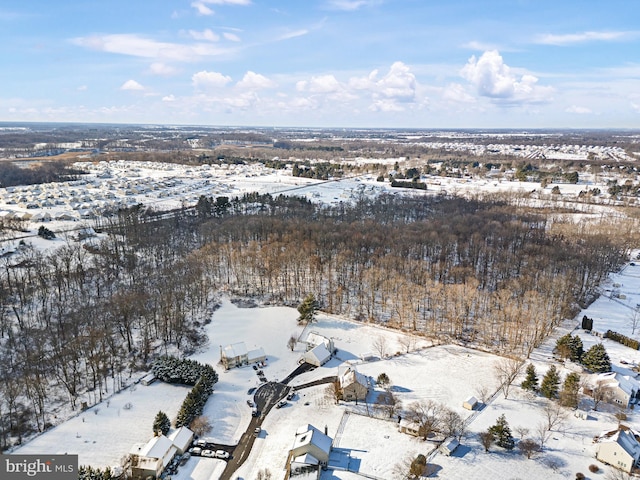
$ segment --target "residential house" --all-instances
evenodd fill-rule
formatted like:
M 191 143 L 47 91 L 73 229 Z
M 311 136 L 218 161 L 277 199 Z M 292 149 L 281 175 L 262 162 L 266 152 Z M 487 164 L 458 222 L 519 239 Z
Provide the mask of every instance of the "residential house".
M 399 425 L 399 432 L 414 436 L 419 437 L 421 436 L 422 428 L 419 423 L 414 421 L 402 418 L 399 422 L 398 427 Z
M 221 357 L 220 361 L 227 370 L 234 367 L 238 367 L 260 362 L 263 362 L 267 359 L 263 348 L 259 348 L 249 351 L 244 342 L 239 342 L 237 343 L 228 345 L 224 347 L 221 346 Z
M 306 424 L 298 428 L 295 435 L 293 446 L 290 452 L 290 470 L 292 475 L 298 473 L 315 469 L 327 464 L 333 440 L 325 433 L 323 433 L 311 424 Z
M 302 358 L 303 361 L 311 364 L 318 367 L 324 365 L 331 357 L 331 353 L 326 347 L 324 343 L 321 343 L 305 353 Z
M 312 331 L 308 334 L 306 339 L 304 342 L 307 346 L 306 350 L 311 350 L 317 346 L 323 344 L 328 351 L 332 354 L 335 353 L 335 347 L 334 343 L 332 339 L 321 335 L 317 332 Z
M 194 432 L 188 428 L 184 426 L 182 426 L 169 434 L 168 437 L 176 448 L 177 449 L 177 453 L 181 455 L 185 453 L 190 447 L 194 437 Z
M 607 372 L 597 375 L 596 383 L 600 386 L 606 387 L 609 392 L 607 398 L 607 402 L 627 408 L 640 397 L 640 383 L 634 378 L 628 375 L 623 375 L 617 372 Z
M 625 429 L 619 429 L 615 434 L 607 438 L 600 440 L 597 447 L 596 458 L 602 462 L 625 472 L 630 473 L 640 460 L 640 444 L 632 431 Z
M 354 367 L 350 367 L 338 378 L 342 394 L 342 399 L 346 401 L 352 401 L 365 400 L 369 390 L 369 383 L 366 376 L 356 371 Z
M 132 479 L 137 480 L 143 480 L 149 477 L 157 479 L 178 452 L 176 447 L 170 439 L 163 435 L 157 437 L 153 437 L 147 444 L 134 447 L 130 453 Z

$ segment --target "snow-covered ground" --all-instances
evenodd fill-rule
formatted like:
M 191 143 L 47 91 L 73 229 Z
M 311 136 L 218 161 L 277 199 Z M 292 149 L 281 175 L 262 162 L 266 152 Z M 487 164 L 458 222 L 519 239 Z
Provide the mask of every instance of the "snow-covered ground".
M 586 420 L 569 415 L 560 429 L 553 430 L 543 452 L 529 460 L 517 451 L 506 452 L 496 447 L 486 454 L 476 435 L 495 423 L 498 416 L 504 413 L 516 437 L 519 427 L 529 429 L 528 437 L 534 437 L 537 427 L 544 418 L 544 400 L 526 393 L 515 385 L 506 400 L 500 392 L 481 411 L 472 413 L 462 408 L 462 401 L 483 386 L 497 390 L 493 367 L 500 358 L 491 354 L 451 345 L 433 346 L 423 338 L 415 337 L 410 354 L 405 352 L 404 333 L 324 315 L 318 315 L 318 321 L 304 328 L 296 324 L 297 310 L 285 307 L 240 308 L 225 299 L 206 327 L 210 341 L 208 347 L 191 358 L 213 364 L 221 376 L 204 411 L 214 426 L 209 436 L 222 443 L 235 444 L 250 422 L 247 390 L 260 384 L 251 367 L 235 368 L 225 372 L 219 366 L 220 345 L 244 341 L 249 349 L 263 347 L 268 358 L 265 374 L 269 380 L 281 379 L 295 368 L 305 347 L 299 342 L 293 352 L 286 345 L 291 334 L 304 339 L 309 331 L 314 331 L 333 339 L 338 350 L 338 358 L 293 380 L 293 386 L 335 374 L 349 364 L 373 379 L 382 371 L 390 377 L 394 391 L 406 408 L 415 400 L 433 399 L 456 411 L 468 419 L 468 433 L 459 448 L 451 458 L 438 453 L 430 457 L 439 478 L 554 479 L 573 478 L 576 472 L 588 473 L 588 465 L 596 463 L 593 437 L 617 427 L 613 409 L 603 405 Z M 267 468 L 279 479 L 284 473 L 286 460 L 297 427 L 310 422 L 334 438 L 338 456 L 348 457 L 360 474 L 382 479 L 393 479 L 396 465 L 406 457 L 432 453 L 434 445 L 398 432 L 395 419 L 386 420 L 367 416 L 376 412 L 374 405 L 337 404 L 326 394 L 326 385 L 298 390 L 298 396 L 284 408 L 272 410 L 264 420 L 262 433 L 254 444 L 250 457 L 237 473 L 240 478 L 252 480 L 259 469 Z M 186 392 L 185 388 L 155 383 L 150 386 L 136 385 L 38 437 L 13 453 L 80 453 L 80 462 L 100 466 L 114 465 L 136 444 L 149 439 L 154 415 L 160 409 L 173 416 Z M 628 313 L 635 306 L 640 288 L 640 266 L 628 266 L 619 274 L 612 275 L 604 288 L 628 292 L 625 300 L 602 297 L 581 313 L 594 318 L 597 331 L 609 328 L 631 335 Z M 596 342 L 603 341 L 616 368 L 621 368 L 620 360 L 640 364 L 640 352 L 576 329 L 576 321 L 568 321 L 529 358 L 541 377 L 552 362 L 566 375 L 570 370 L 553 358 L 552 351 L 556 339 L 567 331 L 581 336 L 586 350 Z M 207 480 L 219 477 L 225 465 L 222 460 L 193 457 L 172 477 L 177 480 Z M 384 338 L 389 356 L 381 360 L 363 361 L 380 338 Z M 351 472 L 329 470 L 321 477 L 327 480 L 362 478 Z M 628 425 L 640 428 L 640 420 L 634 412 L 628 412 Z M 584 397 L 581 406 L 589 410 L 589 400 Z

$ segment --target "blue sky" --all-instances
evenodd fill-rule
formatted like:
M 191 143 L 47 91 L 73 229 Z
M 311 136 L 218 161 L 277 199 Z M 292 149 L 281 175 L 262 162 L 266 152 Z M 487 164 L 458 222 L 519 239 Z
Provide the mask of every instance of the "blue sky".
M 635 0 L 552 0 L 290 0 L 3 0 L 0 6 L 0 121 L 37 121 L 224 125 L 421 128 L 639 128 L 640 122 L 640 3 Z

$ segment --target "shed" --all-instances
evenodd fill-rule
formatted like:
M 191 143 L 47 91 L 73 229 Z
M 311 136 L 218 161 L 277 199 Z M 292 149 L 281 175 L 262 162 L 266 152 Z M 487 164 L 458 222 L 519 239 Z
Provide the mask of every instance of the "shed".
M 468 410 L 473 410 L 477 407 L 478 403 L 478 400 L 473 396 L 469 396 L 463 403 L 462 407 Z
M 460 445 L 458 440 L 454 438 L 450 439 L 451 440 L 446 441 L 441 445 L 440 445 L 439 449 L 444 455 L 449 456 L 456 450 L 459 445 Z

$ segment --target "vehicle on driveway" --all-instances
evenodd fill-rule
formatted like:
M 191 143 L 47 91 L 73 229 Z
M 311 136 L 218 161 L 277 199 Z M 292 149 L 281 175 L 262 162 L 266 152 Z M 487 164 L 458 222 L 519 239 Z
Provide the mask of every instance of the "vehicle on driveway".
M 254 407 L 254 403 L 250 400 L 247 400 L 247 405 L 250 407 Z
M 214 455 L 215 455 L 215 458 L 224 459 L 229 459 L 230 456 L 229 453 L 223 450 L 217 450 Z
M 254 436 L 258 437 L 260 435 L 261 431 L 261 426 L 260 428 L 259 426 L 254 429 Z
M 287 405 L 289 403 L 285 400 L 281 400 L 276 404 L 276 408 L 281 408 Z
M 194 447 L 189 450 L 189 453 L 194 456 L 200 456 L 202 453 L 202 448 L 200 447 Z
M 215 452 L 211 450 L 203 450 L 201 454 L 202 457 L 214 458 L 215 456 Z

